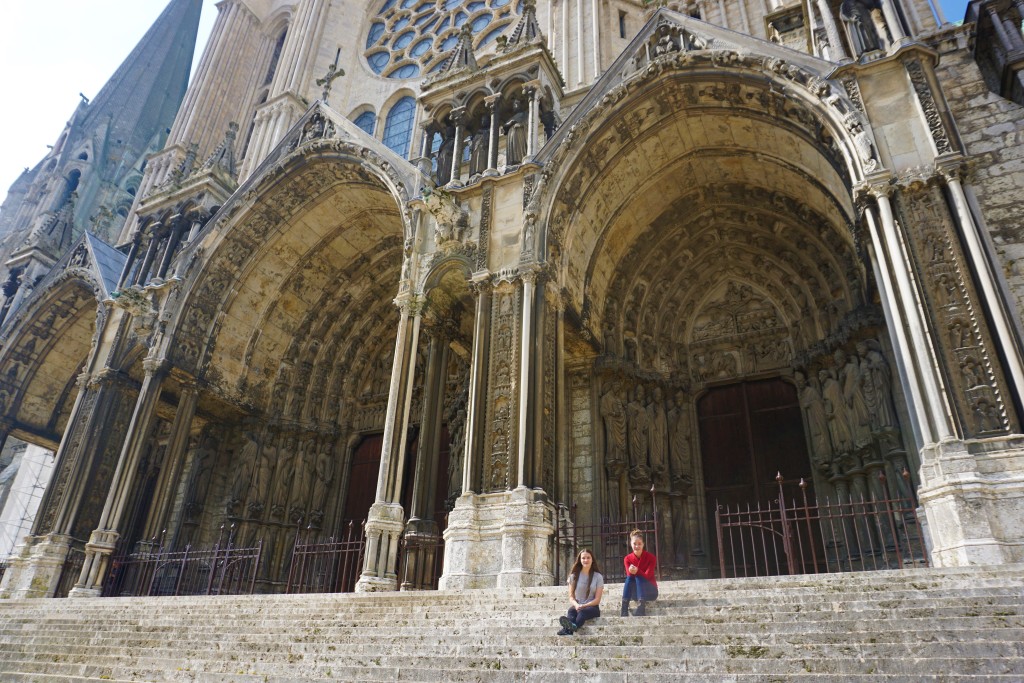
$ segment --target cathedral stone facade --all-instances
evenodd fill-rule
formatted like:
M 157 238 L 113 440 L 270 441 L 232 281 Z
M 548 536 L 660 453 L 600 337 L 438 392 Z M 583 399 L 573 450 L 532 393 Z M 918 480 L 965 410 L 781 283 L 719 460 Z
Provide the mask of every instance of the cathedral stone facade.
M 942 566 L 1024 562 L 1024 366 L 1022 362 L 1024 123 L 1020 0 L 973 0 L 964 23 L 954 25 L 928 0 L 694 0 L 662 2 L 566 0 L 225 0 L 194 78 L 184 92 L 181 59 L 194 42 L 199 0 L 175 0 L 105 90 L 124 95 L 83 105 L 51 155 L 16 185 L 2 211 L 4 279 L 0 359 L 0 436 L 55 451 L 54 471 L 30 532 L 16 548 L 0 586 L 2 596 L 52 596 L 70 550 L 85 555 L 71 596 L 99 595 L 115 555 L 151 545 L 213 544 L 228 527 L 239 545 L 263 544 L 259 590 L 282 590 L 297 528 L 333 535 L 350 520 L 365 524 L 365 551 L 356 590 L 394 589 L 400 562 L 415 568 L 412 589 L 545 585 L 555 579 L 555 526 L 628 519 L 637 507 L 658 514 L 661 565 L 681 578 L 717 575 L 714 506 L 766 500 L 779 475 L 806 483 L 816 498 L 906 498 L 918 507 L 932 564 Z

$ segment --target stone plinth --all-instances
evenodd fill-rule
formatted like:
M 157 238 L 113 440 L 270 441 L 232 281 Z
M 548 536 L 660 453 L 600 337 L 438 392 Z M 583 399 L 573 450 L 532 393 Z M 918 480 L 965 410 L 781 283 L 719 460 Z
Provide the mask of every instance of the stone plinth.
M 42 537 L 27 537 L 23 543 L 16 547 L 0 585 L 0 598 L 39 598 L 52 597 L 56 590 L 72 539 L 68 536 L 53 534 Z
M 1024 444 L 1017 438 L 944 443 L 922 452 L 922 485 L 919 492 L 919 500 L 926 513 L 931 545 L 931 561 L 936 566 L 943 567 L 1024 562 Z
M 482 495 L 470 494 L 461 496 L 450 514 L 445 534 L 445 554 L 444 573 L 440 581 L 440 589 L 516 587 L 551 585 L 553 578 L 553 561 L 550 540 L 554 532 L 555 508 L 543 491 L 524 488 Z

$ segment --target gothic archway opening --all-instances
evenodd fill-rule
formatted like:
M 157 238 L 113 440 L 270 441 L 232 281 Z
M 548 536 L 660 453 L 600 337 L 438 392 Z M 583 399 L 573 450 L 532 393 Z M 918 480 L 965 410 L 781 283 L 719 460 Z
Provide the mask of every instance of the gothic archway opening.
M 698 419 L 697 398 L 716 387 L 774 386 L 785 393 L 786 414 L 807 421 L 788 377 L 813 375 L 819 392 L 818 370 L 837 377 L 851 372 L 831 356 L 838 348 L 860 361 L 857 341 L 882 349 L 888 342 L 858 236 L 849 165 L 824 114 L 801 102 L 788 112 L 766 107 L 771 88 L 739 71 L 719 68 L 714 79 L 685 67 L 638 88 L 602 120 L 591 122 L 555 193 L 549 218 L 548 251 L 559 263 L 560 285 L 569 304 L 565 363 L 571 410 L 589 404 L 587 417 L 575 412 L 573 423 L 589 419 L 601 429 L 572 431 L 570 449 L 593 457 L 569 465 L 569 493 L 584 523 L 633 515 L 633 500 L 650 512 L 657 503 L 662 566 L 683 576 L 706 576 L 711 568 L 708 491 L 724 495 L 730 487 L 703 470 L 707 457 Z M 832 479 L 854 464 L 833 467 L 836 451 L 824 452 L 807 425 L 766 434 L 756 453 L 786 453 L 787 478 L 808 474 L 816 490 L 833 493 Z M 760 496 L 756 469 L 734 495 Z M 798 439 L 805 439 L 805 449 L 790 449 Z
M 401 206 L 391 187 L 369 168 L 350 159 L 325 156 L 293 161 L 284 176 L 262 183 L 257 211 L 239 216 L 230 226 L 205 238 L 211 249 L 183 311 L 172 359 L 184 366 L 194 365 L 203 386 L 191 430 L 192 436 L 180 482 L 185 502 L 173 522 L 192 543 L 208 546 L 220 540 L 223 528 L 231 528 L 236 545 L 263 548 L 258 590 L 283 591 L 298 533 L 308 539 L 344 536 L 351 513 L 365 515 L 367 504 L 358 497 L 377 488 L 373 460 L 379 461 L 379 435 L 384 429 L 398 315 L 393 303 L 400 279 L 406 228 Z

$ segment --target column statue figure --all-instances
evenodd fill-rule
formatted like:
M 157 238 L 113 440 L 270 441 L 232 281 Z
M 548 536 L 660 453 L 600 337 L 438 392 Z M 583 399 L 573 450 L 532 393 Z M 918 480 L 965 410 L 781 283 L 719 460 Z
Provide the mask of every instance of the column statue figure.
M 522 103 L 518 100 L 512 100 L 513 113 L 509 120 L 505 123 L 504 130 L 506 137 L 506 166 L 513 166 L 521 163 L 527 152 L 527 144 L 528 129 L 527 112 L 522 110 Z

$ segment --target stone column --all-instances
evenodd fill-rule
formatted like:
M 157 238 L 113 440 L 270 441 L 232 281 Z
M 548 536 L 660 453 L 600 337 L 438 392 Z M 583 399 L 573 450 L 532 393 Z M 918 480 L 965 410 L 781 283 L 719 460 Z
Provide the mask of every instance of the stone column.
M 451 119 L 455 126 L 455 137 L 453 150 L 452 167 L 449 185 L 456 186 L 462 186 L 462 161 L 464 142 L 466 119 L 466 111 L 464 107 L 452 109 L 450 115 Z
M 181 478 L 189 440 L 189 435 L 198 397 L 198 391 L 194 381 L 182 385 L 181 393 L 171 428 L 164 465 L 161 469 L 160 476 L 143 535 L 143 540 L 148 540 L 156 537 L 166 530 L 167 521 L 175 501 L 175 496 L 181 484 Z
M 993 3 L 989 3 L 985 7 L 1000 42 L 1006 53 L 1013 53 L 1016 49 L 1015 43 L 1011 38 L 1006 29 Z
M 488 337 L 490 328 L 491 294 L 490 284 L 485 281 L 475 281 L 472 287 L 476 301 L 473 342 L 467 403 L 466 432 L 463 466 L 463 476 L 462 491 L 464 495 L 480 490 L 478 486 L 481 454 L 483 449 L 483 427 L 485 419 L 485 411 Z
M 422 301 L 412 298 L 399 302 L 401 313 L 396 343 L 382 446 L 381 461 L 375 502 L 370 508 L 365 528 L 367 544 L 363 570 L 356 586 L 357 593 L 396 589 L 396 566 L 399 539 L 404 528 L 404 511 L 400 502 L 408 427 L 408 420 L 411 404 L 419 330 L 421 322 Z
M 138 255 L 142 237 L 141 232 L 137 231 L 133 236 L 125 264 L 119 277 L 117 285 L 117 289 L 123 287 L 130 275 Z
M 1005 370 L 1014 387 L 1014 392 L 1019 396 L 1024 396 L 1024 364 L 1013 328 L 1013 323 L 1008 317 L 1005 302 L 996 288 L 997 278 L 1002 276 L 994 271 L 986 255 L 985 248 L 981 241 L 978 227 L 969 208 L 965 194 L 958 175 L 958 168 L 941 169 L 955 207 L 955 217 L 960 229 L 973 270 L 978 276 L 976 281 L 982 293 L 984 304 L 991 318 L 997 343 L 1000 347 L 1005 360 Z
M 911 421 L 916 443 L 920 444 L 933 442 L 922 388 L 907 337 L 907 327 L 890 274 L 888 264 L 878 254 L 874 245 L 882 245 L 872 208 L 865 208 L 865 217 L 869 230 L 871 241 L 867 246 L 887 325 L 895 341 L 897 366 L 899 370 L 907 396 L 907 408 L 914 419 Z M 927 435 L 921 431 L 927 429 Z
M 523 161 L 531 160 L 536 153 L 537 149 L 537 135 L 539 119 L 539 105 L 537 95 L 539 90 L 538 83 L 534 81 L 523 86 L 523 94 L 528 98 L 528 116 L 527 147 L 526 154 Z
M 85 559 L 79 581 L 71 591 L 69 597 L 100 597 L 111 555 L 115 550 L 120 535 L 118 527 L 137 474 L 138 465 L 148 441 L 149 431 L 155 414 L 166 369 L 166 361 L 159 359 L 148 359 L 143 362 L 145 375 L 128 429 L 128 434 L 120 454 L 108 495 L 96 529 L 92 533 L 86 547 Z
M 437 522 L 434 518 L 439 455 L 449 351 L 448 340 L 443 336 L 443 330 L 436 329 L 430 337 L 424 382 L 419 445 L 416 461 L 410 517 L 404 533 L 405 551 L 400 578 L 402 591 L 433 588 L 435 559 L 439 534 Z
M 526 270 L 520 274 L 523 285 L 522 317 L 521 328 L 519 398 L 517 471 L 516 486 L 525 487 L 533 484 L 527 480 L 528 460 L 533 454 L 533 440 L 529 435 L 530 420 L 529 409 L 531 405 L 531 369 L 535 362 L 533 355 L 533 333 L 534 304 L 537 276 L 536 270 Z
M 184 216 L 178 215 L 172 219 L 173 225 L 159 267 L 155 276 L 162 281 L 165 277 L 184 230 L 188 222 Z
M 152 224 L 148 231 L 149 233 L 149 241 L 144 259 L 142 265 L 133 279 L 132 284 L 145 285 L 148 280 L 150 270 L 155 259 L 157 250 L 162 239 L 163 226 L 159 224 Z
M 876 201 L 881 220 L 883 242 L 876 246 L 877 251 L 891 261 L 891 270 L 896 276 L 898 297 L 909 327 L 910 345 L 921 379 L 924 390 L 921 398 L 927 409 L 928 422 L 920 426 L 925 445 L 951 439 L 954 434 L 949 416 L 949 410 L 935 361 L 931 343 L 913 284 L 910 279 L 909 259 L 904 256 L 902 243 L 898 235 L 889 198 L 891 186 L 881 183 L 870 186 L 870 192 Z
M 484 176 L 497 174 L 498 138 L 500 123 L 498 118 L 500 111 L 501 95 L 493 95 L 485 99 L 485 105 L 490 113 L 491 124 L 489 130 L 488 153 L 488 167 L 484 172 Z
M 882 10 L 894 45 L 898 46 L 907 37 L 901 22 L 893 4 L 892 0 L 881 0 Z
M 849 59 L 833 14 L 827 0 L 817 0 L 818 8 L 823 20 L 832 52 L 829 56 L 835 61 L 840 62 Z

